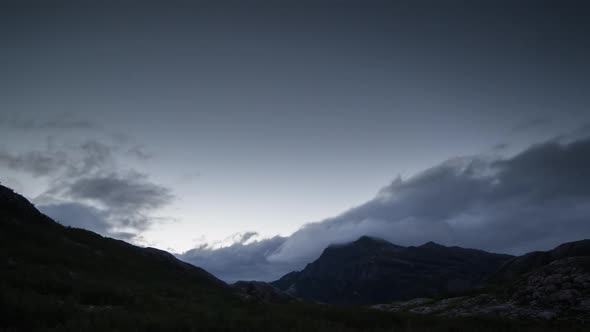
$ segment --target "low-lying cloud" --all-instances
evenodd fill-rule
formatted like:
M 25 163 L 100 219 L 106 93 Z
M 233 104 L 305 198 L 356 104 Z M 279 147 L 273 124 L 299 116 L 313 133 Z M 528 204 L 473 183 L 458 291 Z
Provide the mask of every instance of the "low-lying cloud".
M 375 198 L 336 217 L 306 225 L 287 238 L 276 238 L 248 243 L 238 243 L 222 249 L 197 248 L 183 254 L 181 258 L 209 270 L 221 278 L 230 281 L 241 279 L 274 280 L 284 272 L 300 269 L 318 257 L 329 244 L 353 241 L 363 235 L 377 236 L 401 245 L 417 245 L 429 241 L 506 253 L 519 254 L 534 250 L 547 249 L 564 242 L 590 237 L 590 138 L 571 142 L 551 141 L 534 146 L 510 158 L 496 159 L 482 156 L 455 158 L 442 163 L 408 179 L 398 178 L 379 192 Z
M 267 258 L 279 249 L 287 238 L 277 236 L 272 238 L 259 241 L 248 242 L 249 237 L 226 247 L 216 248 L 205 245 L 199 247 L 188 251 L 179 256 L 186 261 L 193 263 L 199 266 L 206 266 L 206 270 L 215 275 L 229 282 L 241 280 L 266 280 L 277 279 L 286 273 L 290 272 L 293 266 L 289 263 L 275 262 L 270 262 Z

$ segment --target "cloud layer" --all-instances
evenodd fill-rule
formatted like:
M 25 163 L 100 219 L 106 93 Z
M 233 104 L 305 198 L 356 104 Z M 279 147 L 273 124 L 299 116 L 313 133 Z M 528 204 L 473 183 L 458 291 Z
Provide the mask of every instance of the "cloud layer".
M 181 258 L 210 270 L 225 280 L 249 279 L 272 280 L 285 271 L 300 269 L 320 255 L 324 248 L 331 244 L 351 241 L 363 235 L 378 236 L 401 245 L 416 245 L 432 240 L 443 244 L 485 249 L 492 251 L 518 254 L 533 250 L 546 249 L 563 242 L 590 236 L 590 138 L 569 142 L 552 141 L 534 146 L 510 158 L 496 159 L 482 156 L 454 158 L 431 168 L 409 179 L 398 178 L 381 190 L 375 198 L 338 216 L 316 223 L 307 224 L 287 238 L 264 240 L 247 243 L 236 243 L 229 247 L 218 249 L 203 247 L 186 252 Z

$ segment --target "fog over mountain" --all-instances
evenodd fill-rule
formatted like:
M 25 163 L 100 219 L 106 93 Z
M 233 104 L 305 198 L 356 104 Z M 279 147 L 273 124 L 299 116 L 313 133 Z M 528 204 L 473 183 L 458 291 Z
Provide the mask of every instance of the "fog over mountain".
M 253 241 L 251 237 L 222 248 L 204 246 L 188 251 L 178 257 L 206 269 L 228 281 L 243 279 L 273 280 L 292 270 L 298 270 L 317 258 L 329 244 L 350 242 L 364 235 L 377 236 L 399 245 L 419 245 L 429 241 L 458 246 L 512 254 L 522 254 L 529 251 L 547 249 L 564 242 L 575 240 L 590 234 L 590 139 L 562 137 L 535 145 L 509 158 L 496 158 L 482 155 L 452 158 L 407 179 L 399 177 L 380 190 L 374 198 L 335 217 L 305 225 L 290 236 Z

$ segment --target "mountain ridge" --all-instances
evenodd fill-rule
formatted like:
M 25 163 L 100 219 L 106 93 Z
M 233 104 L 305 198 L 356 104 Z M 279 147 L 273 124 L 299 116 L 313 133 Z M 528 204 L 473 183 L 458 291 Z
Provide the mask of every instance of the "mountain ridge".
M 332 303 L 375 303 L 424 296 L 430 296 L 446 292 L 459 291 L 481 286 L 487 276 L 513 256 L 502 254 L 489 253 L 481 250 L 456 247 L 447 247 L 431 241 L 419 246 L 402 247 L 379 238 L 363 236 L 353 242 L 327 247 L 317 260 L 309 264 L 301 271 L 294 271 L 271 283 L 274 286 L 295 296 L 314 301 Z

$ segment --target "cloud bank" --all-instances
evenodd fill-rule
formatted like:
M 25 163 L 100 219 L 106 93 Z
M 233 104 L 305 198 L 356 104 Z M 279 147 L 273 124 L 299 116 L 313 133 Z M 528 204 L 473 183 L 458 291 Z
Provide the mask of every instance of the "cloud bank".
M 399 245 L 416 245 L 429 241 L 506 253 L 519 254 L 529 251 L 549 248 L 563 242 L 590 237 L 590 138 L 567 142 L 555 140 L 536 145 L 512 157 L 501 159 L 482 156 L 455 158 L 446 161 L 408 179 L 398 178 L 379 192 L 375 198 L 338 216 L 320 222 L 307 224 L 287 238 L 275 238 L 247 243 L 236 243 L 228 247 L 217 249 L 202 247 L 186 252 L 181 258 L 209 270 L 223 279 L 230 281 L 241 279 L 274 280 L 285 272 L 300 269 L 320 255 L 324 248 L 331 244 L 352 241 L 363 235 L 379 236 Z
M 272 238 L 258 241 L 249 242 L 240 240 L 228 246 L 219 248 L 214 248 L 207 245 L 203 245 L 199 247 L 188 251 L 181 255 L 180 258 L 199 266 L 206 266 L 206 270 L 215 275 L 229 282 L 241 280 L 262 280 L 263 275 L 265 280 L 270 280 L 279 278 L 286 273 L 290 272 L 293 266 L 288 262 L 269 262 L 268 257 L 276 253 L 285 242 L 286 238 L 278 236 Z M 253 232 L 248 232 L 244 234 L 250 234 Z

